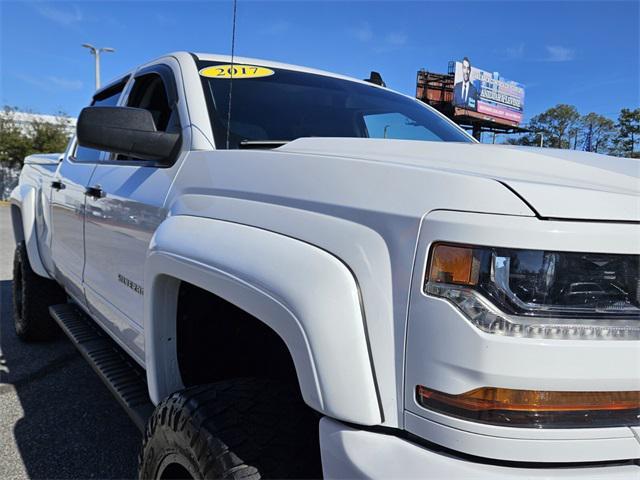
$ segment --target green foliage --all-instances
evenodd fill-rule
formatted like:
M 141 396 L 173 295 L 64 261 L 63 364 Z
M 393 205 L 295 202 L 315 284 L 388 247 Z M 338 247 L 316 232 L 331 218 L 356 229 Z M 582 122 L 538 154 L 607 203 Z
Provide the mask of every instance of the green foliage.
M 510 137 L 505 140 L 505 143 L 509 145 L 530 146 L 535 147 L 539 147 L 541 142 L 540 134 L 533 132 L 526 134 L 515 137 Z
M 621 111 L 618 118 L 617 129 L 617 133 L 613 141 L 613 152 L 618 155 L 636 158 L 640 158 L 640 107 L 633 110 L 624 108 Z
M 573 148 L 575 148 L 578 129 L 580 122 L 580 115 L 575 107 L 571 105 L 559 104 L 536 116 L 531 119 L 526 127 L 532 132 L 517 139 L 513 139 L 508 143 L 523 145 L 540 145 L 540 137 L 543 136 L 543 146 L 554 148 L 571 148 L 573 139 Z
M 609 153 L 611 149 L 611 143 L 613 138 L 616 133 L 616 126 L 614 121 L 597 113 L 591 112 L 580 119 L 580 128 L 579 133 L 581 141 L 579 145 L 585 146 L 588 141 L 588 136 L 591 136 L 590 142 L 591 146 L 590 151 L 598 153 Z
M 575 107 L 571 105 L 559 104 L 532 118 L 530 123 L 533 130 L 545 133 L 545 141 L 549 147 L 556 148 L 570 148 L 571 137 L 575 135 L 580 119 L 580 115 Z
M 36 118 L 25 125 L 20 125 L 16 118 L 17 108 L 5 106 L 0 113 L 0 163 L 10 166 L 20 166 L 26 156 L 35 153 L 46 153 L 61 152 L 65 150 L 69 137 L 68 129 L 69 121 L 61 112 L 57 117 L 54 123 L 45 122 Z
M 507 139 L 506 143 L 514 145 L 533 146 L 540 146 L 542 137 L 544 147 L 570 149 L 589 149 L 594 152 L 613 155 L 640 158 L 640 108 L 634 110 L 628 109 L 622 109 L 617 123 L 610 119 L 594 112 L 581 116 L 573 105 L 559 104 L 532 118 L 525 126 L 531 132 L 515 138 Z
M 26 156 L 29 149 L 27 139 L 17 124 L 14 117 L 16 109 L 5 106 L 0 116 L 0 161 L 4 164 L 8 164 L 12 166 L 20 163 L 22 159 Z

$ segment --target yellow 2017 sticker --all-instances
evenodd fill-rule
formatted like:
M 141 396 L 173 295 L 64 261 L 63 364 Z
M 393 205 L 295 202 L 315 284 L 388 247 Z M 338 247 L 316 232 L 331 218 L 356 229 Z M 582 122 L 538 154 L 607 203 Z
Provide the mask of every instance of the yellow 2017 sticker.
M 199 75 L 210 78 L 222 78 L 227 79 L 232 78 L 237 79 L 267 77 L 272 75 L 276 72 L 268 68 L 251 65 L 234 64 L 232 65 L 229 64 L 225 65 L 221 65 L 206 67 L 200 70 Z

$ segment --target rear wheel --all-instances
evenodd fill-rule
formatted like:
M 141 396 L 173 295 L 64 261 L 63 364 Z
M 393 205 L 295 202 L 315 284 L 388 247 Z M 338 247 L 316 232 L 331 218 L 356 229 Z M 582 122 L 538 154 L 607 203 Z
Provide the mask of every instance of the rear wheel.
M 48 306 L 66 302 L 66 296 L 64 292 L 56 282 L 39 276 L 31 269 L 24 242 L 20 242 L 16 247 L 14 257 L 13 278 L 14 325 L 17 336 L 23 341 L 43 341 L 52 339 L 58 334 L 59 328 L 48 312 Z
M 171 395 L 158 405 L 147 426 L 140 456 L 139 479 L 212 478 L 255 480 L 262 478 L 321 478 L 318 423 L 319 416 L 302 402 L 297 389 L 272 380 L 247 378 L 232 380 L 189 388 Z

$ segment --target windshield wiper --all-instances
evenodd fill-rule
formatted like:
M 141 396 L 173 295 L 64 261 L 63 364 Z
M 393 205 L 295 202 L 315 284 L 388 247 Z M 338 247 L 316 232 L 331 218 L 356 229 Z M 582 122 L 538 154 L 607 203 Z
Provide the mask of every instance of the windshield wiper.
M 289 143 L 289 141 L 285 140 L 242 140 L 239 144 L 239 149 L 274 149 Z

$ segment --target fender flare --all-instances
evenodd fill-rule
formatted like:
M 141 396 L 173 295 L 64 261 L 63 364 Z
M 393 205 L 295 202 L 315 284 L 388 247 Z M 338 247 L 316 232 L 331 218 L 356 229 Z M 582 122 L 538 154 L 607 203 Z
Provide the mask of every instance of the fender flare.
M 36 206 L 37 192 L 35 187 L 31 185 L 19 185 L 10 193 L 11 213 L 15 242 L 24 241 L 31 268 L 36 274 L 45 278 L 51 278 L 44 265 L 40 257 L 36 228 Z
M 380 424 L 382 418 L 369 351 L 358 286 L 352 273 L 338 258 L 315 246 L 277 233 L 241 224 L 192 216 L 173 216 L 163 221 L 152 238 L 145 268 L 145 308 L 144 325 L 146 366 L 150 394 L 154 403 L 182 386 L 177 359 L 175 338 L 178 289 L 182 280 L 211 292 L 243 309 L 269 326 L 282 338 L 292 357 L 305 403 L 317 411 L 337 419 L 367 425 Z

